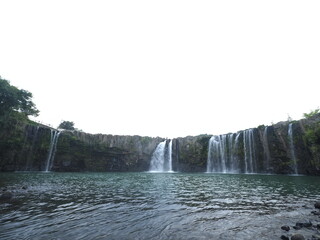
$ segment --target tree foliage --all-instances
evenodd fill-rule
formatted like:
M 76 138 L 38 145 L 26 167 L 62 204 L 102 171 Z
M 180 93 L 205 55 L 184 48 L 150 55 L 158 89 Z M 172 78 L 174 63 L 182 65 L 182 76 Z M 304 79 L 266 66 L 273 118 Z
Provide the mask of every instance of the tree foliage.
M 9 81 L 5 80 L 0 77 L 0 115 L 11 114 L 9 113 L 15 112 L 19 112 L 27 116 L 31 115 L 32 116 L 38 116 L 39 111 L 38 110 L 35 105 L 32 101 L 32 93 L 22 89 L 18 89 L 17 87 L 10 85 Z
M 72 130 L 75 130 L 74 123 L 75 122 L 69 121 L 63 121 L 59 124 L 58 129 Z
M 302 115 L 306 118 L 309 118 L 316 115 L 320 113 L 320 108 L 316 108 L 318 109 L 313 110 L 309 113 L 305 113 Z

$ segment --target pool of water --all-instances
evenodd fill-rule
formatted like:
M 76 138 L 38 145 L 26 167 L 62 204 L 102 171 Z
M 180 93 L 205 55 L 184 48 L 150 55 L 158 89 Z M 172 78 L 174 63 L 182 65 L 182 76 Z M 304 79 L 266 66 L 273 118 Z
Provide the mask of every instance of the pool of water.
M 0 239 L 176 239 L 279 239 L 284 232 L 279 228 L 283 225 L 293 225 L 297 220 L 309 218 L 315 202 L 320 200 L 320 177 L 263 175 L 201 174 L 163 173 L 0 173 L 0 189 L 9 191 L 13 193 L 13 198 L 9 201 L 0 201 Z

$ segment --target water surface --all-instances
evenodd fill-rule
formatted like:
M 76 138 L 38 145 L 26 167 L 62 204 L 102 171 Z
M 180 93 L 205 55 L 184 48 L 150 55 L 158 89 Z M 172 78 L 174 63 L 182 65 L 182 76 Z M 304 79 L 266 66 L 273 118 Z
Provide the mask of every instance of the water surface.
M 14 193 L 14 198 L 9 202 L 0 202 L 0 239 L 176 239 L 278 239 L 283 233 L 280 227 L 285 224 L 292 225 L 299 219 L 309 218 L 314 202 L 320 199 L 320 179 L 316 177 L 295 176 L 257 175 L 203 174 L 156 173 L 1 173 L 0 180 L 0 190 L 6 189 Z

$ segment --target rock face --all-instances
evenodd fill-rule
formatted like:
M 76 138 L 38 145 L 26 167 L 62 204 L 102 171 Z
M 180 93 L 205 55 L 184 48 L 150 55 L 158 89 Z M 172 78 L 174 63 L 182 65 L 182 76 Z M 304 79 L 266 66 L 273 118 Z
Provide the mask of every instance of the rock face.
M 300 234 L 294 234 L 291 238 L 291 240 L 305 240 L 304 236 Z
M 51 171 L 144 171 L 148 170 L 151 156 L 158 143 L 164 140 L 161 138 L 157 138 L 134 136 L 116 136 L 99 134 L 95 135 L 74 131 L 62 131 L 58 136 L 57 130 L 42 126 L 27 125 L 19 129 L 19 133 L 14 136 L 8 136 L 7 143 L 9 144 L 0 147 L 0 171 L 44 171 L 47 169 Z M 15 146 L 8 143 L 15 141 Z M 53 141 L 56 135 L 56 142 Z
M 172 139 L 172 166 L 174 171 L 187 172 L 199 172 L 214 171 L 249 173 L 266 173 L 289 174 L 296 173 L 310 175 L 320 175 L 320 114 L 310 118 L 292 122 L 282 122 L 269 126 L 265 126 L 213 137 L 209 146 L 211 135 L 190 136 L 182 138 Z M 52 171 L 148 171 L 152 154 L 160 142 L 165 140 L 162 138 L 158 138 L 135 136 L 120 136 L 97 134 L 90 134 L 74 131 L 63 131 L 59 134 L 53 129 L 46 126 L 31 124 L 16 124 L 14 129 L 0 129 L 0 171 L 43 171 L 47 168 Z M 212 161 L 209 169 L 208 161 Z
M 156 138 L 135 136 L 120 136 L 104 135 L 100 134 L 96 135 L 88 134 L 80 132 L 62 132 L 58 144 L 54 163 L 51 170 L 56 171 L 146 171 L 149 169 L 150 159 L 152 154 L 156 147 L 164 139 L 160 138 Z

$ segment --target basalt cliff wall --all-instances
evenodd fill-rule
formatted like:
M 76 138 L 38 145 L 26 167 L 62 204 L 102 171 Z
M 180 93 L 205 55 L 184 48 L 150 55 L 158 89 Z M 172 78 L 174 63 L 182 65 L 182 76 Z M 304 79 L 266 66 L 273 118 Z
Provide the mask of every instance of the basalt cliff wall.
M 54 137 L 58 130 L 41 125 L 18 125 L 13 129 L 7 130 L 7 134 L 2 133 L 0 143 L 0 171 L 45 171 L 49 163 L 51 171 L 147 171 L 152 153 L 159 142 L 164 140 L 160 138 L 156 138 L 136 136 L 119 136 L 96 134 L 96 135 L 75 131 L 61 131 L 58 136 L 55 146 L 52 146 Z
M 121 136 L 98 134 L 92 134 L 76 131 L 61 131 L 59 135 L 55 146 L 52 146 L 54 133 L 59 131 L 43 125 L 21 123 L 17 122 L 14 126 L 10 125 L 10 127 L 0 126 L 0 171 L 44 171 L 49 163 L 51 171 L 148 171 L 152 154 L 159 143 L 165 140 L 159 137 Z M 261 126 L 247 130 L 216 136 L 214 142 L 218 146 L 224 148 L 218 150 L 219 156 L 214 157 L 217 153 L 211 150 L 212 169 L 223 169 L 228 172 L 235 169 L 238 173 L 247 172 L 265 173 L 288 174 L 295 173 L 293 168 L 297 167 L 299 174 L 320 175 L 320 114 L 309 118 L 291 122 L 282 122 L 269 126 Z M 174 171 L 187 172 L 208 172 L 208 159 L 209 143 L 212 135 L 201 135 L 172 139 L 172 163 Z M 291 124 L 292 136 L 289 136 L 289 128 Z M 292 144 L 294 148 L 294 160 L 292 154 Z

